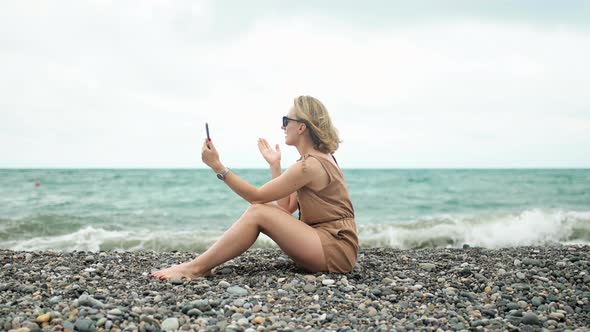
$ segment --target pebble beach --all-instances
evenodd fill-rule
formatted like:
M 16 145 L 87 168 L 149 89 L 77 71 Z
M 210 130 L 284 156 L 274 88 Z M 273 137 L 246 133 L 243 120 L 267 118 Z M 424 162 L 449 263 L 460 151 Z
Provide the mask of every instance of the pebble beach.
M 387 248 L 362 248 L 354 271 L 347 274 L 305 273 L 278 249 L 251 249 L 244 254 L 216 268 L 213 276 L 189 280 L 158 281 L 149 277 L 149 272 L 194 258 L 198 254 L 185 252 L 86 252 L 22 251 L 0 250 L 0 331 L 252 331 L 361 331 L 365 330 L 430 331 L 590 331 L 590 246 L 562 245 L 557 246 L 492 249 L 475 248 L 402 250 Z

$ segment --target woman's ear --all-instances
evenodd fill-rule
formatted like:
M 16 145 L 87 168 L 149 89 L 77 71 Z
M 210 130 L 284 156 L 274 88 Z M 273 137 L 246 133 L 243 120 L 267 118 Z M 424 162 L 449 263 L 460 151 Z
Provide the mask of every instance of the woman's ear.
M 300 123 L 299 126 L 299 132 L 302 133 L 303 133 L 306 128 L 306 124 L 304 123 Z

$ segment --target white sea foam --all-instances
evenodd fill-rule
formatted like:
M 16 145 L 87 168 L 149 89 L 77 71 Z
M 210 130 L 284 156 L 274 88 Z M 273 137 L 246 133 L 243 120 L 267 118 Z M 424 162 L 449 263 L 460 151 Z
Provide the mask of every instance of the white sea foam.
M 590 211 L 547 211 L 536 209 L 514 214 L 503 214 L 472 217 L 447 215 L 443 217 L 421 219 L 402 224 L 376 225 L 357 225 L 360 243 L 364 247 L 378 247 L 382 246 L 405 249 L 412 248 L 461 247 L 464 243 L 472 246 L 490 248 L 554 244 L 590 244 Z M 41 236 L 27 239 L 0 241 L 0 247 L 15 250 L 99 251 L 104 250 L 149 250 L 162 251 L 177 250 L 202 252 L 221 236 L 222 232 L 214 230 L 204 230 L 190 231 L 141 229 L 135 230 L 111 230 L 90 226 L 86 226 L 76 231 L 68 234 L 56 236 Z M 267 236 L 261 233 L 254 247 L 274 247 L 277 245 Z
M 15 250 L 33 251 L 44 250 L 71 251 L 88 251 L 97 252 L 103 250 L 128 251 L 146 250 L 163 251 L 178 250 L 203 251 L 212 244 L 223 233 L 215 231 L 197 231 L 193 232 L 173 231 L 154 231 L 149 229 L 120 231 L 107 230 L 99 227 L 87 226 L 72 233 L 56 236 L 43 236 L 20 240 L 0 241 L 0 247 Z M 261 233 L 256 245 L 258 247 L 268 247 L 274 245 L 271 239 Z
M 411 223 L 400 225 L 375 225 L 358 227 L 361 243 L 366 246 L 385 246 L 397 248 L 451 247 L 459 247 L 466 243 L 472 246 L 491 248 L 498 248 L 520 246 L 543 245 L 552 243 L 571 244 L 590 244 L 590 212 L 543 211 L 536 209 L 527 210 L 517 214 L 493 215 L 475 218 L 465 217 L 448 217 L 436 219 L 419 220 Z
M 130 232 L 126 231 L 110 231 L 100 228 L 95 228 L 91 226 L 87 226 L 75 232 L 58 236 L 44 236 L 23 240 L 11 240 L 2 242 L 2 246 L 13 250 L 44 250 L 75 251 L 99 251 L 102 243 L 106 240 L 126 239 L 130 236 Z

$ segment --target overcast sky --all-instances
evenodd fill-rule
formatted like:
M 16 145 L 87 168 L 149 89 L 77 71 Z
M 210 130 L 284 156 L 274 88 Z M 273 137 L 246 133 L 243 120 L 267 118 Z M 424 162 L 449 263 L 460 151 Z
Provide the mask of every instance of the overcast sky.
M 590 167 L 590 6 L 588 1 L 154 1 L 31 1 L 0 1 L 0 167 L 128 167 L 201 168 L 200 152 L 206 120 L 225 165 L 235 168 L 262 168 L 267 166 L 257 150 L 258 136 L 282 145 L 284 168 L 299 158 L 296 149 L 285 145 L 279 120 L 287 113 L 295 96 L 305 94 L 320 98 L 328 108 L 344 142 L 335 155 L 343 168 L 431 168 Z

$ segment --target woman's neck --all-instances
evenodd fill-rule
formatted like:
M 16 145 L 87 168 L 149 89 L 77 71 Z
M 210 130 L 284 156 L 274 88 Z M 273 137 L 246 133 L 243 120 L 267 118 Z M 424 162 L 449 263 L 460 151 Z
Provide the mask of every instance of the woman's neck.
M 320 152 L 314 148 L 312 144 L 300 144 L 302 145 L 297 145 L 296 147 L 301 157 L 307 154 L 319 154 Z

